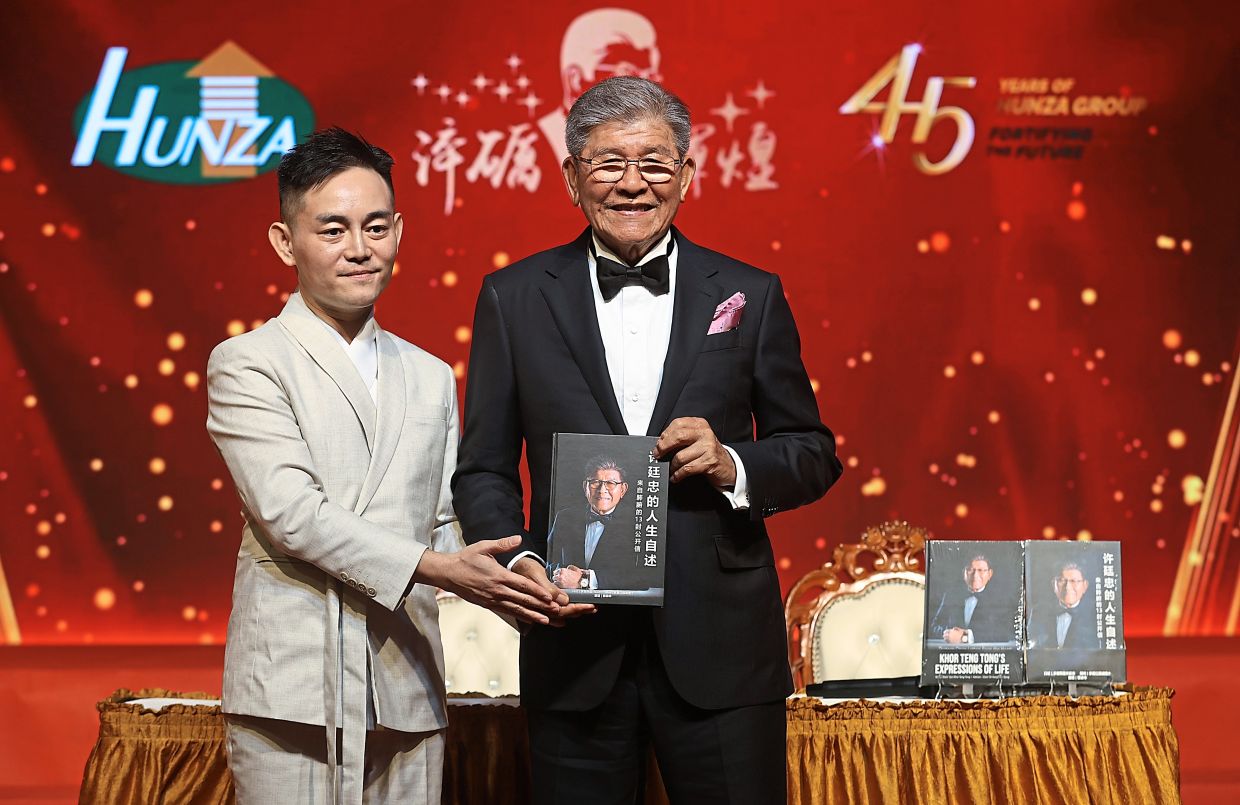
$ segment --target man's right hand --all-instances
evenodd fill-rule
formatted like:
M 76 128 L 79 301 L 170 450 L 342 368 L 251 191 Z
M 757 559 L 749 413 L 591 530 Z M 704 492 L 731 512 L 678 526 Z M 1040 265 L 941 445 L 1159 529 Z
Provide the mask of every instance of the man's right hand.
M 529 556 L 524 556 L 514 564 L 513 571 L 538 585 L 547 593 L 554 596 L 553 600 L 559 605 L 558 611 L 547 621 L 538 621 L 561 628 L 567 619 L 597 612 L 595 605 L 585 603 L 571 604 L 566 593 L 554 585 L 547 576 L 546 570 L 540 562 Z M 519 539 L 519 537 L 511 537 L 507 539 Z
M 963 628 L 957 627 L 953 627 L 944 631 L 943 638 L 947 643 L 958 644 L 963 642 L 965 637 L 966 632 Z
M 551 624 L 562 623 L 567 597 L 547 581 L 544 572 L 541 585 L 524 573 L 508 571 L 494 559 L 495 555 L 514 550 L 521 545 L 521 537 L 513 536 L 502 539 L 479 541 L 455 553 L 439 553 L 429 550 L 424 552 L 414 574 L 414 581 L 440 587 L 470 602 L 528 623 Z

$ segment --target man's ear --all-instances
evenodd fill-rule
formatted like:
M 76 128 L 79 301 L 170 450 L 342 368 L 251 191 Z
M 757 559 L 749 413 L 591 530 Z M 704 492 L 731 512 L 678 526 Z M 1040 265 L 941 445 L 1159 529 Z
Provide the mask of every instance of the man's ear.
M 580 206 L 580 197 L 577 185 L 577 170 L 576 161 L 573 156 L 568 156 L 562 163 L 561 168 L 563 177 L 567 191 L 574 206 Z
M 680 201 L 685 202 L 696 171 L 696 164 L 692 158 L 686 158 L 682 167 L 679 178 L 680 188 Z
M 295 267 L 296 263 L 292 248 L 292 237 L 291 230 L 287 224 L 281 221 L 271 223 L 268 232 L 269 242 L 279 258 L 289 267 Z

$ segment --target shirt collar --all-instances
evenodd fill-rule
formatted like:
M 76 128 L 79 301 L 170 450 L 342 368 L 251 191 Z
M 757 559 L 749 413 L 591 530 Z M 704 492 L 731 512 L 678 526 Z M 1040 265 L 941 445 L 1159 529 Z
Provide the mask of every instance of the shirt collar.
M 665 234 L 638 262 L 635 266 L 640 266 L 658 257 L 666 254 L 672 238 L 672 231 L 670 227 Z M 592 229 L 591 234 L 596 255 L 604 257 L 622 265 L 628 264 L 618 257 L 600 241 L 596 233 Z

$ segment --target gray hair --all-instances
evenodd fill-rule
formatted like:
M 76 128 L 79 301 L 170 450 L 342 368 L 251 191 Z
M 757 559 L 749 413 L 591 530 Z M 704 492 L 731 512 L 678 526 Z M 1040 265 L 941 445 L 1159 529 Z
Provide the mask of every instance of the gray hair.
M 631 122 L 650 117 L 666 123 L 672 131 L 679 157 L 683 159 L 689 150 L 691 122 L 689 109 L 679 98 L 648 79 L 632 76 L 616 76 L 600 82 L 589 89 L 574 102 L 567 118 L 565 139 L 569 155 L 578 156 L 582 154 L 591 131 L 597 126 L 612 122 Z
M 622 481 L 627 481 L 627 475 L 624 469 L 611 457 L 599 455 L 592 458 L 585 465 L 585 477 L 587 481 L 599 471 L 614 471 L 618 473 Z

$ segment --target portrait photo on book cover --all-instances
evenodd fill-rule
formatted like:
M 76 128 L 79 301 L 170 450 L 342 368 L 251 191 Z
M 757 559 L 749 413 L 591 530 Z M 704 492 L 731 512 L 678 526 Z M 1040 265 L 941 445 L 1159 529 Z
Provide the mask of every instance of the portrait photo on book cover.
M 655 439 L 640 437 L 556 434 L 551 508 L 553 513 L 547 540 L 547 571 L 552 582 L 568 592 L 571 600 L 661 605 L 664 583 L 663 570 L 666 509 L 666 464 L 651 457 Z
M 1026 553 L 1026 586 L 1029 604 L 1026 634 L 1027 659 L 1030 681 L 1090 681 L 1121 681 L 1125 678 L 1120 547 L 1119 542 L 1029 542 Z
M 993 646 L 1014 647 L 1020 644 L 1022 637 L 1022 620 L 1020 616 L 1023 568 L 1022 548 L 1019 542 L 936 542 L 929 554 L 927 581 L 928 620 L 924 638 L 927 646 L 938 646 L 984 644 Z

